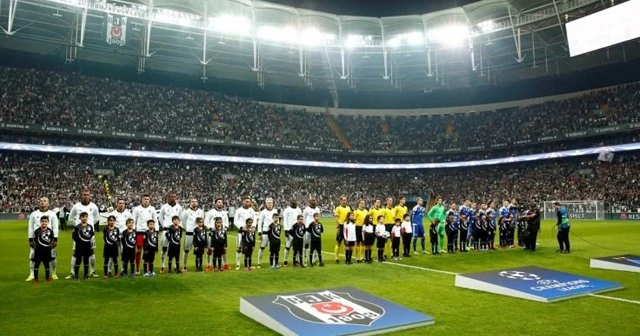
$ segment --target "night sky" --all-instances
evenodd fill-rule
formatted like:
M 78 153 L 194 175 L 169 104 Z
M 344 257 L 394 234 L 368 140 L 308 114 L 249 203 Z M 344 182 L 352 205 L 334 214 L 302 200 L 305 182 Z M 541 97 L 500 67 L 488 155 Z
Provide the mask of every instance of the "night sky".
M 271 2 L 301 8 L 325 12 L 342 15 L 366 16 L 379 17 L 427 13 L 460 6 L 479 0 L 267 0 Z

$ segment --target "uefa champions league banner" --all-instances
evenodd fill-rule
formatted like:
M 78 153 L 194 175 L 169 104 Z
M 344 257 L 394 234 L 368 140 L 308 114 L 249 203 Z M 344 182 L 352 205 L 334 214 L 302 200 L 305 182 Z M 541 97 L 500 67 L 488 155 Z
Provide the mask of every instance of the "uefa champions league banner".
M 122 46 L 126 45 L 127 21 L 127 17 L 118 15 L 108 14 L 107 19 L 106 42 L 111 45 Z
M 636 255 L 616 255 L 618 256 L 613 256 L 597 258 L 592 258 L 590 261 L 590 268 L 599 268 L 603 269 L 623 271 L 634 272 L 640 273 L 640 256 Z
M 503 295 L 542 302 L 552 302 L 602 292 L 624 288 L 621 284 L 603 280 L 552 270 L 531 266 L 491 271 L 456 275 L 455 285 L 459 287 L 483 291 Z
M 429 316 L 409 309 L 351 287 L 341 287 L 337 288 L 312 290 L 259 296 L 243 297 L 240 300 L 240 312 L 282 335 L 322 336 L 327 335 L 370 335 L 395 331 L 433 324 L 435 320 Z

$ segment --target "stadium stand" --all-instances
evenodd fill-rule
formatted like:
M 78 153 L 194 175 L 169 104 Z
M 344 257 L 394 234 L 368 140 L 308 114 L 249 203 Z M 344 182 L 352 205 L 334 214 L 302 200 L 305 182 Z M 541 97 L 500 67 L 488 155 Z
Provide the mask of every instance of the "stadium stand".
M 526 202 L 559 199 L 584 199 L 615 200 L 614 206 L 621 209 L 640 209 L 640 191 L 637 187 L 640 174 L 640 153 L 636 152 L 617 156 L 612 163 L 598 161 L 594 158 L 542 161 L 532 163 L 452 169 L 388 171 L 350 170 L 319 168 L 298 168 L 275 166 L 231 164 L 168 160 L 130 159 L 52 154 L 47 155 L 12 152 L 0 152 L 0 209 L 4 212 L 28 212 L 36 205 L 39 197 L 48 196 L 56 206 L 68 204 L 78 199 L 82 188 L 92 188 L 96 204 L 103 208 L 107 205 L 106 195 L 94 169 L 112 169 L 115 174 L 110 181 L 113 197 L 124 197 L 130 205 L 134 205 L 142 192 L 152 194 L 152 204 L 159 206 L 170 191 L 176 191 L 182 201 L 192 196 L 199 198 L 201 204 L 210 207 L 216 197 L 223 197 L 228 204 L 239 204 L 239 197 L 250 195 L 260 203 L 268 196 L 274 197 L 277 206 L 285 207 L 290 199 L 306 200 L 310 197 L 316 197 L 322 209 L 330 211 L 341 194 L 345 194 L 351 199 L 364 198 L 369 204 L 374 199 L 406 192 L 417 193 L 429 191 L 455 201 L 467 198 L 480 202 L 516 197 Z
M 488 146 L 498 142 L 509 142 L 520 139 L 533 139 L 600 127 L 640 122 L 640 84 L 636 83 L 592 92 L 572 99 L 498 111 L 439 116 L 397 116 L 387 118 L 338 115 L 335 121 L 324 115 L 259 103 L 246 99 L 190 89 L 143 84 L 70 74 L 5 67 L 0 68 L 0 123 L 36 123 L 53 126 L 82 128 L 107 131 L 144 132 L 160 135 L 203 136 L 213 138 L 275 143 L 339 149 L 410 149 L 418 147 L 435 148 L 483 145 Z

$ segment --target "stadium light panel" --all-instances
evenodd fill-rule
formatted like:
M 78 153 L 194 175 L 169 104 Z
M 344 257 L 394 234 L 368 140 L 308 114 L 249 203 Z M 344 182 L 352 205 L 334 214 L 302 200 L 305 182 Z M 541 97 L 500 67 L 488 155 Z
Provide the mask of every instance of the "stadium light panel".
M 247 36 L 251 33 L 251 23 L 249 18 L 241 16 L 224 14 L 209 19 L 209 29 L 220 33 L 232 35 Z
M 392 48 L 396 48 L 400 47 L 402 43 L 401 38 L 400 36 L 395 36 L 397 37 L 394 37 L 389 40 L 388 39 L 387 45 Z
M 428 31 L 428 39 L 432 42 L 438 43 L 444 46 L 453 48 L 460 47 L 465 45 L 470 35 L 468 27 L 465 25 L 450 25 L 439 28 L 433 29 Z
M 419 32 L 411 32 L 404 35 L 406 36 L 405 38 L 407 45 L 416 46 L 424 44 L 424 38 L 423 33 Z
M 493 20 L 487 20 L 477 24 L 477 26 L 483 34 L 484 33 L 488 33 L 494 30 L 495 25 Z
M 300 43 L 304 45 L 316 46 L 319 45 L 328 45 L 336 39 L 335 35 L 331 34 L 324 33 L 314 28 L 307 28 L 301 33 L 300 38 Z
M 362 47 L 366 45 L 365 37 L 363 35 L 355 34 L 349 34 L 344 41 L 344 45 L 345 47 L 350 49 L 358 47 Z
M 155 9 L 152 17 L 154 21 L 170 24 L 182 26 L 194 27 L 198 27 L 198 22 L 202 18 L 198 15 L 175 11 L 166 9 Z
M 288 26 L 281 28 L 273 26 L 261 26 L 258 30 L 258 37 L 262 39 L 280 42 L 284 42 L 292 44 L 298 42 L 298 34 L 294 26 Z

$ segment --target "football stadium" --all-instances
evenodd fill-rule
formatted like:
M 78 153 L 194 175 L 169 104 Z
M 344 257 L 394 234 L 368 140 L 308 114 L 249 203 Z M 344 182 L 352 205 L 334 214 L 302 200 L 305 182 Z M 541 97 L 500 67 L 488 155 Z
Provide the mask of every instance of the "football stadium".
M 0 331 L 0 335 L 176 335 L 181 334 L 254 335 L 640 335 L 640 49 L 640 0 L 478 0 L 388 1 L 362 0 L 0 0 Z

